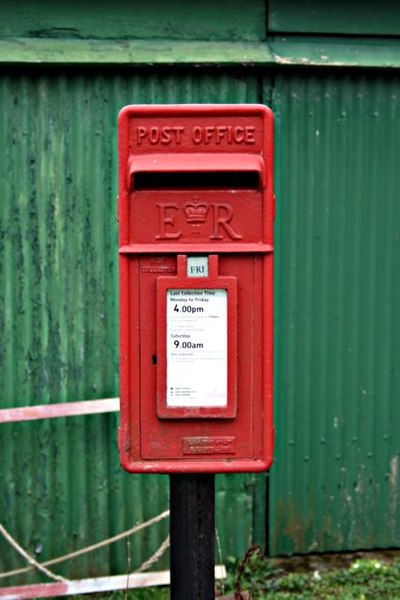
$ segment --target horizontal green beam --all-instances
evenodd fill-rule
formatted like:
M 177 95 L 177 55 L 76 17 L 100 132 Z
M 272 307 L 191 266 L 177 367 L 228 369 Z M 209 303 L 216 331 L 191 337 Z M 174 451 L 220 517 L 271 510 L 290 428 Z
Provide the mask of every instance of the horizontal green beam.
M 0 39 L 0 63 L 95 64 L 118 64 L 125 65 L 134 64 L 138 65 L 157 64 L 163 65 L 170 64 L 229 64 L 246 63 L 267 64 L 273 62 L 273 57 L 268 46 L 260 43 L 246 42 L 224 42 L 160 40 L 97 40 L 54 39 L 44 38 L 15 38 L 11 39 Z
M 400 68 L 400 39 L 384 38 L 347 38 L 287 36 L 276 38 L 270 45 L 276 63 L 282 65 L 292 65 L 342 67 L 359 67 Z
M 87 40 L 36 38 L 20 38 L 0 39 L 0 64 L 62 64 L 81 65 L 88 64 L 121 65 L 213 65 L 297 66 L 358 67 L 381 68 L 400 68 L 400 40 L 388 39 L 384 40 L 368 39 L 359 40 L 339 38 L 316 38 L 293 36 L 287 36 L 263 42 L 218 42 L 159 40 Z

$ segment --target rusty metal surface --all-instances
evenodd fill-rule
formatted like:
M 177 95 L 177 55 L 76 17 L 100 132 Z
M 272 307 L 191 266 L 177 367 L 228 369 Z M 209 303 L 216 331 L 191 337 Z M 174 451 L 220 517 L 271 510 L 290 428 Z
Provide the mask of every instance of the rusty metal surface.
M 400 151 L 400 79 L 396 76 L 363 76 L 348 72 L 341 75 L 294 74 L 276 77 L 272 107 L 276 115 L 277 260 L 276 323 L 276 459 L 271 475 L 271 550 L 276 554 L 398 546 L 400 537 L 399 471 L 400 375 L 400 290 L 399 267 L 400 245 L 399 161 Z

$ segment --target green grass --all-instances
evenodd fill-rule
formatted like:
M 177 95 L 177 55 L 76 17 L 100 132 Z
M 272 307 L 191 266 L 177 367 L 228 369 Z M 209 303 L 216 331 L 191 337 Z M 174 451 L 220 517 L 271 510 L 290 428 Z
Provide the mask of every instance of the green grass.
M 227 564 L 228 574 L 223 587 L 218 583 L 218 594 L 233 594 L 236 588 L 238 572 L 242 571 L 241 582 L 241 589 L 250 591 L 253 600 L 400 600 L 400 557 L 383 559 L 374 557 L 353 559 L 347 566 L 338 568 L 333 559 L 328 568 L 314 569 L 303 571 L 304 567 L 295 566 L 296 571 L 292 572 L 293 566 L 289 558 L 284 561 L 263 559 L 254 554 L 245 562 L 232 559 Z M 104 594 L 96 594 L 92 597 L 112 600 L 169 600 L 169 589 L 159 587 Z M 75 597 L 81 600 L 89 600 L 91 595 Z
M 364 558 L 355 560 L 347 567 L 316 570 L 305 572 L 288 572 L 283 569 L 281 562 L 262 559 L 252 556 L 245 567 L 242 579 L 242 590 L 249 590 L 255 600 L 371 600 L 375 599 L 386 600 L 400 600 L 400 558 L 385 562 L 374 558 Z M 235 590 L 236 576 L 239 564 L 236 560 L 231 562 L 225 587 L 230 592 Z

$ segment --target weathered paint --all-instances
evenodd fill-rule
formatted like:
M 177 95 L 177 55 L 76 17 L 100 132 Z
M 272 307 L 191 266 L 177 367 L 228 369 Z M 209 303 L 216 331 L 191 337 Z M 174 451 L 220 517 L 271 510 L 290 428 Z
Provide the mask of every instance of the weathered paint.
M 126 104 L 152 102 L 257 102 L 257 80 L 253 74 L 196 72 L 104 72 L 65 70 L 61 73 L 39 69 L 27 76 L 14 70 L 2 73 L 0 84 L 0 139 L 3 150 L 0 165 L 2 200 L 0 204 L 0 375 L 3 409 L 111 397 L 118 395 L 116 184 L 117 171 L 116 128 L 118 111 Z M 0 512 L 4 526 L 29 553 L 42 562 L 129 529 L 137 521 L 146 520 L 168 508 L 168 481 L 166 477 L 126 475 L 120 467 L 117 450 L 117 414 L 101 414 L 1 425 L 0 448 L 1 463 Z M 263 514 L 253 510 L 260 490 L 254 475 L 234 476 L 217 478 L 217 526 L 224 554 L 242 555 L 255 532 L 261 536 Z M 61 574 L 76 578 L 126 572 L 127 545 L 125 540 L 60 567 Z M 130 544 L 132 570 L 155 551 L 165 537 L 169 525 L 165 522 L 132 537 Z M 21 566 L 21 561 L 2 538 L 0 542 L 0 572 Z M 27 583 L 26 578 L 1 582 L 7 584 Z
M 107 64 L 208 65 L 311 66 L 386 68 L 399 68 L 400 61 L 400 5 L 396 4 L 370 2 L 360 11 L 358 2 L 335 3 L 297 2 L 290 0 L 266 3 L 262 0 L 231 0 L 228 4 L 206 0 L 200 3 L 188 3 L 183 0 L 168 1 L 156 0 L 150 3 L 132 3 L 128 0 L 100 3 L 94 8 L 91 0 L 85 0 L 75 6 L 66 0 L 56 3 L 28 0 L 22 4 L 6 0 L 0 6 L 0 64 Z
M 303 66 L 375 68 L 400 68 L 400 42 L 396 39 L 347 39 L 331 37 L 327 38 L 308 36 L 277 36 L 264 42 L 246 42 L 216 41 L 211 44 L 207 41 L 155 40 L 101 40 L 37 38 L 0 38 L 0 64 L 66 64 L 79 65 L 95 64 L 106 65 L 203 65 L 234 66 L 241 65 L 254 66 Z
M 400 34 L 400 8 L 398 2 L 391 0 L 385 0 L 378 2 L 374 0 L 366 0 L 361 4 L 356 0 L 341 0 L 333 2 L 324 2 L 320 0 L 268 0 L 268 28 L 270 32 L 301 33 L 320 33 L 331 34 L 391 36 Z
M 274 63 L 282 67 L 291 66 L 308 66 L 341 68 L 346 67 L 369 68 L 381 69 L 400 68 L 400 39 L 382 39 L 376 38 L 368 39 L 329 37 L 321 37 L 292 35 L 290 36 L 278 36 L 270 41 L 270 50 L 274 58 Z
M 150 30 L 148 40 L 121 39 L 121 26 L 102 22 L 91 39 L 76 36 L 67 23 L 37 21 L 34 30 L 45 37 L 33 38 L 27 28 L 3 18 L 0 45 L 1 78 L 0 243 L 0 368 L 2 408 L 117 395 L 115 227 L 115 122 L 119 107 L 131 102 L 270 102 L 269 82 L 260 98 L 261 71 L 169 70 L 165 65 L 277 65 L 274 107 L 277 115 L 278 241 L 277 346 L 277 459 L 271 475 L 271 539 L 274 553 L 398 545 L 399 451 L 396 441 L 398 370 L 399 293 L 395 257 L 398 253 L 398 208 L 394 200 L 398 187 L 398 79 L 366 72 L 364 77 L 341 67 L 399 68 L 398 40 L 308 36 L 279 36 L 263 41 L 261 12 L 251 12 L 242 36 L 233 17 L 233 35 L 219 23 L 205 26 L 214 43 L 187 28 L 179 40 L 157 39 Z M 167 508 L 166 478 L 123 476 L 116 457 L 116 415 L 99 415 L 2 426 L 0 439 L 1 469 L 0 512 L 7 528 L 40 560 L 106 537 Z M 217 518 L 224 554 L 241 555 L 254 535 L 262 543 L 265 499 L 264 476 L 219 477 Z M 126 544 L 121 543 L 95 556 L 75 561 L 64 573 L 75 576 L 126 571 Z M 167 531 L 155 530 L 131 541 L 132 567 L 157 548 Z M 21 564 L 1 539 L 0 560 L 2 569 Z M 119 71 L 115 65 L 164 65 L 164 70 Z M 101 64 L 114 65 L 113 71 L 103 72 Z M 299 13 L 296 9 L 294 31 L 299 30 Z M 9 1 L 8 11 L 23 17 Z M 112 4 L 113 13 L 123 4 Z
M 54 3 L 49 0 L 25 0 L 21 2 L 2 0 L 0 10 L 0 37 L 35 38 L 58 38 L 89 39 L 100 38 L 105 40 L 118 39 L 122 40 L 133 39 L 210 40 L 251 41 L 262 40 L 265 36 L 265 0 L 231 0 L 227 3 L 207 0 L 197 3 L 189 3 L 185 0 L 152 0 L 151 3 L 122 0 L 102 1 L 94 5 L 92 0 L 80 0 L 78 4 L 64 0 Z
M 400 406 L 400 282 L 398 274 L 398 258 L 400 254 L 400 205 L 398 201 L 400 185 L 400 80 L 398 76 L 363 77 L 354 73 L 340 75 L 303 73 L 276 77 L 272 106 L 276 117 L 277 260 L 276 327 L 276 461 L 271 473 L 271 549 L 276 554 L 398 546 L 400 531 L 399 479 L 398 474 Z

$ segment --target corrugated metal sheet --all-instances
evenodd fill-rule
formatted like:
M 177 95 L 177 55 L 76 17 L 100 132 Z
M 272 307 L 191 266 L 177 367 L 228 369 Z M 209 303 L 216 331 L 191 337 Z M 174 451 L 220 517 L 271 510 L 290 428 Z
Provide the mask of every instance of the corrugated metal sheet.
M 274 100 L 277 122 L 277 157 L 276 165 L 278 208 L 276 251 L 277 263 L 277 361 L 276 374 L 277 456 L 271 479 L 271 547 L 274 554 L 398 546 L 400 538 L 399 469 L 400 436 L 400 286 L 399 269 L 400 247 L 400 78 L 361 76 L 350 73 L 334 76 L 319 72 L 319 76 L 299 73 L 276 78 Z
M 2 150 L 0 161 L 0 376 L 1 408 L 118 396 L 116 184 L 117 171 L 116 120 L 119 109 L 127 103 L 182 102 L 256 102 L 257 86 L 254 76 L 163 71 L 163 76 L 144 71 L 119 73 L 69 70 L 45 72 L 39 69 L 27 76 L 22 72 L 2 72 L 0 82 L 0 143 Z M 18 542 L 41 562 L 115 534 L 168 508 L 168 478 L 164 477 L 127 475 L 120 469 L 117 451 L 116 415 L 102 415 L 2 425 L 0 440 L 0 520 Z M 259 508 L 253 510 L 261 487 L 254 476 L 220 477 L 217 495 L 219 533 L 225 553 L 240 555 L 245 551 L 253 531 L 261 532 Z M 54 569 L 74 578 L 123 572 L 128 568 L 126 542 L 122 542 Z M 167 533 L 167 521 L 131 539 L 132 568 L 154 552 Z M 22 565 L 20 557 L 0 538 L 0 572 Z
M 274 554 L 346 549 L 399 546 L 400 524 L 398 503 L 400 347 L 400 288 L 397 263 L 400 241 L 399 175 L 400 137 L 400 80 L 395 77 L 292 73 L 275 77 L 277 213 L 276 376 L 277 456 L 271 476 L 271 549 Z M 259 81 L 256 74 L 179 71 L 132 71 L 65 70 L 63 74 L 38 69 L 29 76 L 1 71 L 0 168 L 0 376 L 1 408 L 115 396 L 118 392 L 116 229 L 116 115 L 126 103 L 181 102 L 258 102 Z M 108 537 L 164 510 L 168 504 L 168 477 L 126 475 L 120 468 L 116 446 L 116 415 L 109 414 L 0 426 L 0 520 L 15 538 L 41 561 Z M 224 554 L 242 555 L 253 537 L 263 540 L 264 476 L 219 476 L 217 490 L 217 521 Z M 125 572 L 127 565 L 126 541 L 54 570 L 73 577 Z M 131 540 L 132 568 L 152 553 L 167 534 L 167 521 Z M 0 571 L 22 565 L 22 560 L 0 539 Z M 264 101 L 270 103 L 270 84 L 264 83 Z

